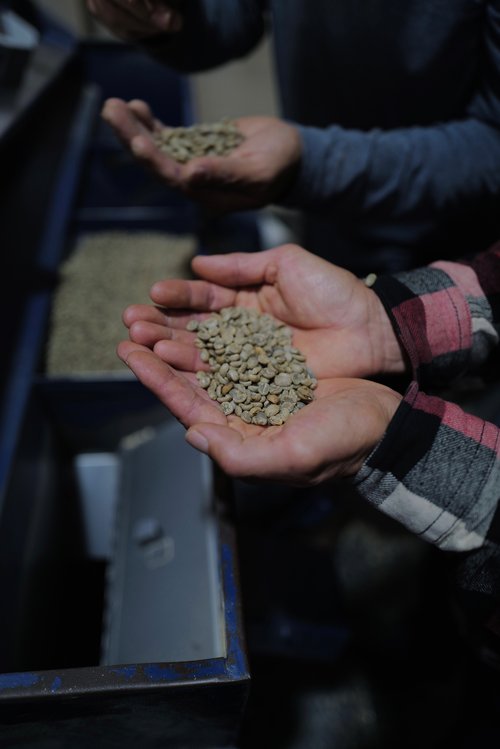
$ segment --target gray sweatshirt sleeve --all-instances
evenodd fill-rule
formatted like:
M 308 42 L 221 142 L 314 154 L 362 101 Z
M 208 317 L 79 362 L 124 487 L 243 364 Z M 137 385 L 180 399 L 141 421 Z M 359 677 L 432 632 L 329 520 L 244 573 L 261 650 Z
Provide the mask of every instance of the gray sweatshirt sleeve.
M 293 189 L 286 197 L 286 204 L 324 213 L 339 213 L 345 216 L 362 214 L 367 226 L 392 226 L 393 240 L 404 240 L 410 230 L 414 239 L 425 236 L 438 215 L 453 218 L 470 205 L 474 207 L 500 196 L 500 0 L 494 0 L 485 6 L 484 56 L 478 85 L 462 119 L 423 127 L 411 127 L 384 131 L 375 129 L 367 132 L 351 130 L 334 125 L 325 129 L 300 127 L 303 146 L 303 158 L 298 178 Z
M 265 18 L 267 4 L 266 0 L 184 0 L 183 7 L 184 24 L 180 32 L 173 34 L 162 34 L 144 41 L 141 46 L 150 54 L 179 71 L 187 73 L 210 69 L 247 54 L 256 46 L 263 36 L 266 26 Z

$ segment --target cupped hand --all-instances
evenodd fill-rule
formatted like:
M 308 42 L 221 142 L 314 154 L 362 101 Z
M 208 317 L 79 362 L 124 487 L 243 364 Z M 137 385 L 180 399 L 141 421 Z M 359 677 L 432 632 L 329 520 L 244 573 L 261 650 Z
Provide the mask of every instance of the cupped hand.
M 259 426 L 245 423 L 235 415 L 225 416 L 220 408 L 197 383 L 194 375 L 180 372 L 168 365 L 147 348 L 125 340 L 118 346 L 118 354 L 145 386 L 150 389 L 187 429 L 186 439 L 195 448 L 207 454 L 230 476 L 247 480 L 277 481 L 299 486 L 312 486 L 329 479 L 354 475 L 383 436 L 402 399 L 401 395 L 379 383 L 357 379 L 319 379 L 315 400 L 290 417 L 283 426 Z
M 298 129 L 276 117 L 244 117 L 233 120 L 245 137 L 244 141 L 228 155 L 197 157 L 182 165 L 157 147 L 153 135 L 165 126 L 155 118 L 150 108 L 144 101 L 134 100 L 128 103 L 115 97 L 105 102 L 102 113 L 103 118 L 111 125 L 119 139 L 127 146 L 137 159 L 172 187 L 181 191 L 190 198 L 217 212 L 254 209 L 278 201 L 292 186 L 301 159 L 301 145 Z
M 106 26 L 111 32 L 124 41 L 133 42 L 162 33 L 175 33 L 181 30 L 183 23 L 183 17 L 179 5 L 179 0 L 172 3 L 161 0 L 87 0 L 87 6 L 89 11 L 98 21 Z
M 191 265 L 200 280 L 167 280 L 158 282 L 151 288 L 151 298 L 156 306 L 134 305 L 125 310 L 123 318 L 131 340 L 154 350 L 163 360 L 184 371 L 206 369 L 194 344 L 195 334 L 186 331 L 186 323 L 192 316 L 202 320 L 208 313 L 227 306 L 250 307 L 269 314 L 292 328 L 293 343 L 306 357 L 308 366 L 317 378 L 344 377 L 368 377 L 383 373 L 402 373 L 405 368 L 402 352 L 388 317 L 377 295 L 353 274 L 318 257 L 295 245 L 284 245 L 267 251 L 195 257 Z

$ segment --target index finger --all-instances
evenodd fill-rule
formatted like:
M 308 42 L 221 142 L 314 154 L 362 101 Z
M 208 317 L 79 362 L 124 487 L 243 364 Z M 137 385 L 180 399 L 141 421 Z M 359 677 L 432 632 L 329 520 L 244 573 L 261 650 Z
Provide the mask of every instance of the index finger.
M 153 302 L 167 309 L 185 309 L 203 311 L 217 311 L 223 307 L 232 306 L 236 299 L 236 290 L 202 280 L 182 280 L 175 279 L 158 281 L 150 289 L 150 296 Z
M 122 341 L 119 345 L 117 351 L 118 355 L 137 377 L 186 428 L 199 421 L 218 424 L 227 424 L 227 420 L 221 409 L 210 399 L 202 388 L 194 384 L 184 375 L 178 372 L 163 361 L 156 355 L 143 347 L 128 341 Z
M 101 115 L 104 121 L 108 123 L 115 131 L 118 136 L 125 145 L 129 146 L 134 138 L 140 136 L 151 140 L 153 134 L 148 129 L 143 120 L 137 117 L 133 109 L 123 100 L 116 97 L 112 97 L 105 100 L 101 111 Z

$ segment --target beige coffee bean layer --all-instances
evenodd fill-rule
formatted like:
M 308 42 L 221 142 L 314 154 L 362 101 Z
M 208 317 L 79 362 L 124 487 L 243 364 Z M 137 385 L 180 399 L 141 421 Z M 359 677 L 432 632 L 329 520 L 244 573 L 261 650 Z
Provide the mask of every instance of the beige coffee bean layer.
M 187 127 L 181 127 L 170 129 L 166 128 L 157 133 L 154 139 L 157 146 L 163 151 L 179 162 L 184 163 L 195 157 L 214 155 L 215 156 L 225 156 L 244 141 L 244 136 L 232 120 L 223 120 L 217 123 L 207 124 L 199 124 Z
M 293 414 L 313 400 L 317 381 L 306 365 L 305 356 L 292 345 L 292 333 L 290 328 L 266 314 L 261 314 L 254 310 L 237 307 L 226 307 L 201 322 L 191 320 L 186 328 L 197 333 L 195 344 L 200 350 L 201 359 L 209 364 L 210 372 L 198 371 L 196 376 L 201 387 L 205 388 L 210 398 L 218 402 L 226 415 L 235 414 L 245 422 L 262 426 L 271 425 L 282 425 Z

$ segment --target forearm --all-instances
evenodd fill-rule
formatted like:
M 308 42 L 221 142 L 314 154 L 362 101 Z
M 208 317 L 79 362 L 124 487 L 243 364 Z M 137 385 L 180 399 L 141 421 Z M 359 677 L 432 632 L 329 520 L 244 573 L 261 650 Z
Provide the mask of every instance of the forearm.
M 460 592 L 474 595 L 474 608 L 477 621 L 487 625 L 489 617 L 500 600 L 500 431 L 496 426 L 464 412 L 456 405 L 421 393 L 413 382 L 382 439 L 353 480 L 360 494 L 375 507 L 402 524 L 411 532 L 444 551 L 452 553 L 455 566 L 455 582 Z
M 500 308 L 498 302 L 500 291 L 500 242 L 468 262 L 436 262 L 430 266 L 412 271 L 379 278 L 373 288 L 383 303 L 402 346 L 407 355 L 415 378 L 421 386 L 444 386 L 467 373 L 484 372 L 488 365 L 493 366 L 500 336 Z
M 183 23 L 182 30 L 176 33 L 157 36 L 143 41 L 142 46 L 147 52 L 168 65 L 180 71 L 188 73 L 209 69 L 246 54 L 259 42 L 263 35 L 265 28 L 264 12 L 266 3 L 262 0 L 233 0 L 229 3 L 219 0 L 186 0 L 183 12 Z
M 359 231 L 369 234 L 376 225 L 381 232 L 386 226 L 393 243 L 421 240 L 431 233 L 436 221 L 459 219 L 464 210 L 477 208 L 484 201 L 500 195 L 500 124 L 496 127 L 477 118 L 431 127 L 417 127 L 388 131 L 354 131 L 335 126 L 324 129 L 300 126 L 303 154 L 300 172 L 292 190 L 286 197 L 287 204 L 309 210 L 338 215 L 349 221 L 353 216 L 360 223 Z
M 494 523 L 500 492 L 500 433 L 497 427 L 465 412 L 457 405 L 421 392 L 415 382 L 411 384 L 385 435 L 354 479 L 362 495 L 380 510 L 402 523 L 415 534 L 444 550 L 455 551 L 469 551 L 480 548 L 486 540 L 494 541 L 493 535 L 498 519 Z

